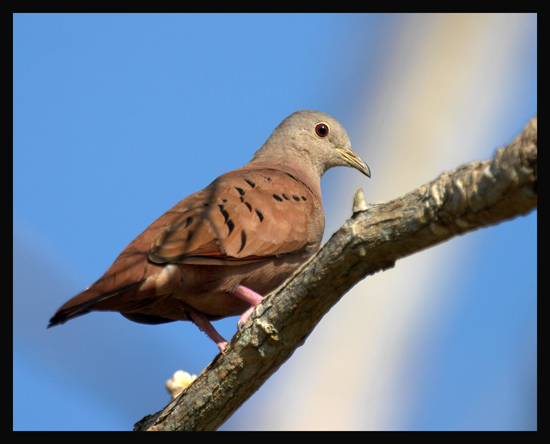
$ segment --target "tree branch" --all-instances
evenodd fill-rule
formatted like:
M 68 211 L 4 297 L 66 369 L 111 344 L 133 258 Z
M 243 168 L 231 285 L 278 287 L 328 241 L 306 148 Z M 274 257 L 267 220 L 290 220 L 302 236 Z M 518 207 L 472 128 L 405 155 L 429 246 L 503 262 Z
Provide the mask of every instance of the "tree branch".
M 135 430 L 215 430 L 227 420 L 292 354 L 305 340 L 326 312 L 357 282 L 367 276 L 394 266 L 397 260 L 447 240 L 452 237 L 528 213 L 537 206 L 537 117 L 535 116 L 508 147 L 497 150 L 493 159 L 481 162 L 474 162 L 442 175 L 435 180 L 393 201 L 367 207 L 357 193 L 353 214 L 319 251 L 287 281 L 260 304 L 251 316 L 245 327 L 233 337 L 223 355 L 219 354 L 185 391 L 160 412 L 146 417 L 135 425 Z

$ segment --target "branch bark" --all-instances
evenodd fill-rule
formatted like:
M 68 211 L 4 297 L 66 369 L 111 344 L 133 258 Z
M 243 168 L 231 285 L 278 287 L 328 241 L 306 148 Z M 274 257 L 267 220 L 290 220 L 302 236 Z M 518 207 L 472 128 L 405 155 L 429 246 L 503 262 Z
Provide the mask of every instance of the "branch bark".
M 469 164 L 443 174 L 435 180 L 395 200 L 367 207 L 357 192 L 353 214 L 319 251 L 287 281 L 260 304 L 251 316 L 245 327 L 232 338 L 223 355 L 219 354 L 186 390 L 161 411 L 144 418 L 135 425 L 135 430 L 215 430 L 225 422 L 292 354 L 305 340 L 323 316 L 354 284 L 367 276 L 394 266 L 397 260 L 462 234 L 528 213 L 537 207 L 537 118 L 536 115 L 509 145 L 496 151 L 494 159 Z

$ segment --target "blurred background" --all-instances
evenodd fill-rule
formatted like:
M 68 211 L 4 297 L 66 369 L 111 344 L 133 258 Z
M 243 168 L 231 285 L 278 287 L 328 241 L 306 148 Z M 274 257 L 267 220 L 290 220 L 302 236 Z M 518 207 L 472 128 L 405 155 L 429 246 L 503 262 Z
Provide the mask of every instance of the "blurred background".
M 335 116 L 346 127 L 354 148 L 373 170 L 371 180 L 347 168 L 331 169 L 322 179 L 327 239 L 350 215 L 353 192 L 362 186 L 369 204 L 394 199 L 465 163 L 492 158 L 495 150 L 511 141 L 537 111 L 537 16 L 533 14 L 414 15 L 96 14 L 14 14 L 13 25 L 13 428 L 17 430 L 131 430 L 136 421 L 163 408 L 170 401 L 163 385 L 178 368 L 197 374 L 217 355 L 217 348 L 194 324 L 181 322 L 157 326 L 134 324 L 116 313 L 93 313 L 46 331 L 47 322 L 60 305 L 99 278 L 128 243 L 178 201 L 209 184 L 216 176 L 245 164 L 283 118 L 299 109 L 317 109 Z M 282 368 L 223 425 L 222 430 L 536 430 L 537 422 L 537 213 L 462 236 L 399 261 L 392 269 L 363 280 L 344 296 Z M 214 324 L 228 340 L 236 330 L 237 317 Z

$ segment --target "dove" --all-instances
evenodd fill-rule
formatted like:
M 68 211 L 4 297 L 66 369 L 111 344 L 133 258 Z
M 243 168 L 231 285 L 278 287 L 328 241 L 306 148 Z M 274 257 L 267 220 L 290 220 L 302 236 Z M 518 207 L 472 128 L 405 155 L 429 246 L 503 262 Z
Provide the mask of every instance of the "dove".
M 182 200 L 156 220 L 125 248 L 101 278 L 60 307 L 51 319 L 48 328 L 92 311 L 114 311 L 135 322 L 147 324 L 158 324 L 176 321 L 192 321 L 215 342 L 222 353 L 228 343 L 215 329 L 211 321 L 231 316 L 239 316 L 238 327 L 244 326 L 253 310 L 265 296 L 277 288 L 319 249 L 324 230 L 325 220 L 322 204 L 320 183 L 321 177 L 328 169 L 338 166 L 353 167 L 370 178 L 369 166 L 352 150 L 348 135 L 341 123 L 333 117 L 320 111 L 304 110 L 295 112 L 283 120 L 246 165 L 220 176 L 205 188 Z

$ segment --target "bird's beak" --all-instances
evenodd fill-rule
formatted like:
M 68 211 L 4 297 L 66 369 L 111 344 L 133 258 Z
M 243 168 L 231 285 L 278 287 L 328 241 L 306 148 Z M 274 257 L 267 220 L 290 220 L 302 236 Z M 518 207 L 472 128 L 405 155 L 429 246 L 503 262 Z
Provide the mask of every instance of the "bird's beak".
M 370 178 L 371 176 L 370 170 L 367 164 L 349 147 L 345 148 L 335 148 L 344 158 L 349 165 L 354 168 L 358 170 Z

